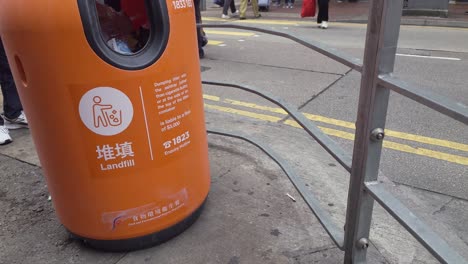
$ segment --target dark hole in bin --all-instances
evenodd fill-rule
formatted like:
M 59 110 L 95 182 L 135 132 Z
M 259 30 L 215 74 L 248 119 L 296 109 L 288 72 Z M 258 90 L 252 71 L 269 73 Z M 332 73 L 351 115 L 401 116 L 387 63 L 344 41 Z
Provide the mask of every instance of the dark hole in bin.
M 120 54 L 127 55 L 131 55 L 139 52 L 147 45 L 151 30 L 151 24 L 149 23 L 147 9 L 145 4 L 145 0 L 125 0 L 109 1 L 95 0 L 95 3 L 99 21 L 101 36 L 106 45 L 114 51 Z

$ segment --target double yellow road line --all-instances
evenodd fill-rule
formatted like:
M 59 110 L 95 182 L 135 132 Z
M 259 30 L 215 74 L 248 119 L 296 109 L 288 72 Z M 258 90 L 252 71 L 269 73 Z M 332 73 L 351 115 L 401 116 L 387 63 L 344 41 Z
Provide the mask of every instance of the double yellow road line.
M 457 151 L 468 152 L 468 145 L 461 143 L 440 139 L 428 137 L 412 134 L 386 129 L 386 138 L 383 143 L 383 147 L 389 149 L 407 153 L 436 159 L 462 165 L 468 165 L 468 157 L 432 150 L 426 148 L 414 147 L 409 145 L 388 140 L 390 138 L 401 139 L 406 141 L 415 142 L 431 146 L 441 147 Z M 287 114 L 282 108 L 269 107 L 241 101 L 228 99 L 221 99 L 220 97 L 204 94 L 205 104 L 205 108 L 213 110 L 242 116 L 264 121 L 277 123 L 286 118 Z M 313 114 L 307 113 L 303 113 L 309 120 L 324 124 L 346 129 L 342 130 L 322 126 L 318 126 L 324 133 L 331 136 L 348 140 L 354 140 L 354 134 L 345 130 L 355 131 L 355 127 L 354 123 Z M 293 120 L 287 119 L 284 124 L 296 127 L 301 127 Z M 262 113 L 253 112 L 252 110 L 266 112 Z M 233 107 L 240 107 L 246 110 L 241 110 Z M 217 104 L 210 104 L 209 101 L 219 103 Z

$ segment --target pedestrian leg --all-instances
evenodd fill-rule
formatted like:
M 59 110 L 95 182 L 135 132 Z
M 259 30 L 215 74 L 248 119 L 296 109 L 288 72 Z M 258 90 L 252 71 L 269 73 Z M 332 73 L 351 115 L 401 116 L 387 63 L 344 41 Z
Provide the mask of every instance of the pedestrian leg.
M 4 100 L 3 104 L 4 116 L 10 119 L 14 119 L 20 116 L 22 112 L 23 108 L 17 91 L 7 58 L 2 41 L 0 40 L 0 84 Z
M 328 21 L 328 9 L 329 5 L 328 1 L 330 0 L 318 0 L 318 4 L 319 10 L 317 18 L 317 23 L 321 23 L 324 21 Z
M 260 13 L 259 12 L 258 0 L 251 0 L 251 3 L 253 11 L 255 18 L 261 17 Z
M 235 15 L 237 15 L 240 13 L 238 12 L 237 12 L 235 4 L 235 0 L 232 0 L 230 5 L 231 13 Z
M 224 12 L 222 12 L 224 16 L 227 16 L 228 14 L 228 10 L 231 5 L 231 2 L 232 4 L 234 0 L 225 0 L 224 2 L 223 11 Z
M 204 52 L 203 47 L 204 45 L 203 40 L 204 42 L 203 30 L 201 27 L 197 27 L 196 29 L 197 35 L 197 39 L 199 55 L 199 58 L 203 58 L 204 56 Z M 195 18 L 196 24 L 200 24 L 202 23 L 201 16 L 200 4 L 200 0 L 194 0 L 195 10 Z
M 246 19 L 246 13 L 248 4 L 248 0 L 241 0 L 240 3 L 240 19 Z

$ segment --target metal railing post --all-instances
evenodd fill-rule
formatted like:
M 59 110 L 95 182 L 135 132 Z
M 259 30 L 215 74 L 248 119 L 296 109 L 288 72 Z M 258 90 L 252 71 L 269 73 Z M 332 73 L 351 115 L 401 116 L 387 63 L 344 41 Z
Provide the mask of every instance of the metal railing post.
M 206 11 L 207 9 L 207 7 L 206 0 L 199 0 L 201 1 L 200 6 L 200 10 L 202 11 Z
M 360 60 L 343 54 L 337 50 L 320 43 L 282 32 L 260 28 L 230 24 L 205 24 L 204 27 L 217 28 L 231 28 L 256 31 L 286 38 L 315 51 L 362 73 L 356 128 L 355 144 L 352 162 L 337 145 L 312 124 L 305 117 L 281 100 L 251 87 L 208 81 L 203 81 L 204 84 L 232 87 L 256 94 L 280 106 L 346 169 L 351 172 L 347 207 L 345 231 L 343 240 L 343 233 L 338 230 L 312 194 L 308 194 L 296 178 L 278 158 L 260 144 L 237 134 L 211 132 L 246 140 L 266 152 L 283 169 L 330 236 L 340 249 L 345 250 L 345 263 L 365 263 L 367 251 L 374 199 L 442 263 L 468 263 L 443 240 L 421 221 L 414 214 L 392 195 L 377 181 L 390 91 L 391 90 L 463 123 L 468 125 L 468 112 L 462 105 L 448 98 L 407 83 L 392 75 L 393 71 L 400 27 L 403 0 L 373 0 L 371 3 L 363 67 Z
M 349 188 L 345 230 L 345 256 L 344 263 L 365 263 L 367 251 L 369 244 L 369 236 L 374 200 L 364 189 L 364 182 L 377 181 L 386 118 L 390 91 L 378 85 L 378 75 L 393 72 L 396 51 L 399 34 L 403 0 L 373 0 L 370 5 L 368 26 L 367 31 L 358 108 L 353 158 Z

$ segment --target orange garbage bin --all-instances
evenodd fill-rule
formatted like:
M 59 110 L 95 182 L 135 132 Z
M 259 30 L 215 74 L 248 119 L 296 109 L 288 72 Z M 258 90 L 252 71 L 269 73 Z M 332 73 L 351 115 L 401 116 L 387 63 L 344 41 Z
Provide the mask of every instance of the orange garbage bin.
M 207 141 L 205 128 L 193 0 L 169 0 L 165 1 L 137 0 L 106 1 L 102 0 L 45 0 L 41 1 L 1 1 L 0 6 L 0 32 L 29 122 L 31 131 L 58 218 L 71 234 L 94 247 L 113 251 L 138 249 L 162 242 L 180 233 L 192 224 L 200 214 L 209 191 L 210 180 Z

